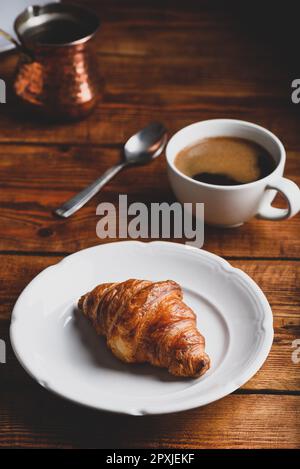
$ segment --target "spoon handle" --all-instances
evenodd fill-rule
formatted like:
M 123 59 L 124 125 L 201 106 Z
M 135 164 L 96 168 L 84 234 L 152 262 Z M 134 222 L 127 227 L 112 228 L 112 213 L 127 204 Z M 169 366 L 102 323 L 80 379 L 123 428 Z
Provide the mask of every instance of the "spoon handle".
M 67 201 L 60 207 L 55 210 L 55 213 L 61 217 L 67 218 L 73 214 L 77 211 L 89 201 L 93 196 L 97 194 L 104 185 L 109 181 L 122 169 L 126 166 L 126 162 L 122 162 L 112 167 L 103 173 L 103 175 L 101 176 L 80 192 L 76 195 Z

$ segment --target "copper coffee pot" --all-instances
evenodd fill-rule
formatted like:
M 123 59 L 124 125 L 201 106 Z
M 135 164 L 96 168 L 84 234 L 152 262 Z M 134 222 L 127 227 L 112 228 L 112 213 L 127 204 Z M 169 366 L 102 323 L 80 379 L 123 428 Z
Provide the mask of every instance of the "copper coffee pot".
M 14 26 L 19 42 L 20 57 L 14 83 L 14 89 L 17 96 L 31 108 L 40 110 L 45 116 L 58 120 L 77 119 L 84 117 L 94 108 L 99 92 L 98 76 L 95 59 L 91 45 L 91 40 L 99 26 L 99 20 L 91 11 L 76 5 L 56 3 L 51 3 L 44 6 L 30 6 L 16 18 Z

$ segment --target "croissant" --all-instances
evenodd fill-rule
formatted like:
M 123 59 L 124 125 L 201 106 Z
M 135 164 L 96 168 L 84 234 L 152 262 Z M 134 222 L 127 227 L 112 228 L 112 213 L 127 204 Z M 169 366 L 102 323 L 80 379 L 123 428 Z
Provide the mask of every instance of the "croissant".
M 182 301 L 183 296 L 181 287 L 175 282 L 170 280 L 157 282 L 133 279 L 118 283 L 106 283 L 98 285 L 91 291 L 82 296 L 78 303 L 79 310 L 90 320 L 97 333 L 106 337 L 107 344 L 115 356 L 127 363 L 137 363 L 148 362 L 156 366 L 167 368 L 170 373 L 177 376 L 196 378 L 204 374 L 210 368 L 210 360 L 205 351 L 205 340 L 196 327 L 196 317 L 193 311 Z

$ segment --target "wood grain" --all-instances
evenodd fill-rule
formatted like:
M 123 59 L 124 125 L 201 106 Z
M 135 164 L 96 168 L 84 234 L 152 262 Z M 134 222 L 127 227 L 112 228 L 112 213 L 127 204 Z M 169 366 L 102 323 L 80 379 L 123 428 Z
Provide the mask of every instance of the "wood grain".
M 133 82 L 130 87 L 133 91 L 117 91 L 120 84 L 128 81 L 128 67 L 136 79 L 141 81 L 148 71 L 140 71 L 140 67 L 136 65 L 137 70 L 132 70 L 132 64 L 129 68 L 128 61 L 133 59 L 127 59 L 119 70 L 115 79 L 118 85 L 110 91 L 107 86 L 103 91 L 102 99 L 93 114 L 83 121 L 58 126 L 38 119 L 33 115 L 26 115 L 25 121 L 12 97 L 6 105 L 0 108 L 0 124 L 1 130 L 0 141 L 5 142 L 50 143 L 79 144 L 121 144 L 128 137 L 144 126 L 150 121 L 157 120 L 163 121 L 171 134 L 183 127 L 197 121 L 214 118 L 236 118 L 255 122 L 268 128 L 282 138 L 287 148 L 296 150 L 299 146 L 297 131 L 299 123 L 299 114 L 290 102 L 289 90 L 284 98 L 277 101 L 271 98 L 259 97 L 255 88 L 244 96 L 236 93 L 237 82 L 233 82 L 230 90 L 221 86 L 220 97 L 213 89 L 208 92 L 206 86 L 196 83 L 194 94 L 186 90 L 184 79 L 181 85 L 173 85 L 173 90 L 167 83 L 168 77 L 177 76 L 179 70 L 172 70 L 167 74 L 165 87 L 156 89 L 149 88 L 141 89 L 138 83 Z M 10 57 L 6 59 L 8 69 L 14 68 L 15 57 Z M 155 83 L 161 83 L 158 77 L 152 75 L 151 79 Z M 112 70 L 111 63 L 107 63 L 107 70 Z M 159 63 L 157 67 L 161 77 L 161 67 Z M 203 80 L 211 81 L 211 77 L 204 77 Z M 272 93 L 272 86 L 268 92 Z M 123 70 L 123 77 L 120 70 Z
M 300 338 L 300 216 L 280 223 L 253 220 L 238 229 L 220 230 L 206 226 L 204 248 L 228 259 L 251 276 L 266 294 L 273 310 L 275 335 L 271 353 L 262 368 L 241 390 L 206 407 L 168 416 L 136 418 L 100 413 L 71 404 L 49 393 L 32 380 L 18 363 L 9 344 L 9 320 L 13 305 L 23 288 L 38 272 L 61 259 L 65 254 L 104 242 L 96 237 L 96 206 L 101 200 L 117 204 L 119 194 L 128 194 L 128 200 L 149 203 L 174 200 L 166 175 L 164 157 L 159 158 L 149 166 L 129 169 L 120 174 L 87 206 L 69 220 L 60 220 L 52 215 L 52 210 L 91 181 L 119 159 L 123 142 L 138 129 L 154 119 L 163 121 L 171 134 L 186 125 L 199 120 L 220 117 L 240 118 L 261 124 L 277 134 L 287 147 L 286 175 L 300 185 L 300 107 L 291 103 L 291 82 L 300 73 L 296 50 L 298 26 L 293 4 L 288 0 L 283 5 L 265 5 L 257 0 L 247 4 L 233 0 L 187 0 L 180 2 L 173 0 L 88 0 L 83 3 L 98 11 L 102 24 L 95 41 L 99 73 L 103 82 L 101 99 L 94 113 L 87 120 L 61 125 L 47 122 L 25 112 L 15 101 L 10 88 L 17 60 L 16 52 L 1 55 L 0 77 L 6 80 L 9 90 L 7 103 L 0 106 L 0 336 L 7 341 L 7 363 L 0 366 L 0 447 L 85 448 L 300 448 L 299 365 L 291 361 L 292 341 Z M 284 35 L 277 35 L 283 24 L 289 25 Z M 282 199 L 275 202 L 282 207 Z
M 131 448 L 213 448 L 217 447 L 222 448 L 297 448 L 299 443 L 299 413 L 298 396 L 257 395 L 232 395 L 205 407 L 181 413 L 164 416 L 145 417 L 141 418 L 111 415 L 75 406 L 50 394 L 34 383 L 22 388 L 22 393 L 6 391 L 0 393 L 0 419 L 1 423 L 0 446 L 52 448 L 104 448 L 108 449 Z
M 26 120 L 12 98 L 5 107 L 0 108 L 0 141 L 71 143 L 119 143 L 150 120 L 159 119 L 165 122 L 171 133 L 185 125 L 198 120 L 217 117 L 233 117 L 252 120 L 269 128 L 283 138 L 288 148 L 298 149 L 299 144 L 298 130 L 299 122 L 299 111 L 291 102 L 290 95 L 291 70 L 285 62 L 288 55 L 292 55 L 288 46 L 282 50 L 274 42 L 276 35 L 269 35 L 268 40 L 261 44 L 254 18 L 252 28 L 248 30 L 241 22 L 252 11 L 241 11 L 235 4 L 233 12 L 218 3 L 187 1 L 187 9 L 173 2 L 138 3 L 130 1 L 123 5 L 118 2 L 95 2 L 90 2 L 102 20 L 102 26 L 96 38 L 99 73 L 103 78 L 102 98 L 95 112 L 85 121 L 63 125 L 50 125 L 26 114 Z M 9 54 L 2 60 L 0 74 L 9 80 L 14 71 L 16 59 L 15 54 Z M 278 57 L 282 57 L 281 66 L 278 66 Z M 247 68 L 240 65 L 247 63 Z
M 242 390 L 263 393 L 286 392 L 286 394 L 300 394 L 299 364 L 293 363 L 292 358 L 292 353 L 295 349 L 292 345 L 294 340 L 300 339 L 300 318 L 291 318 L 287 319 L 279 316 L 274 312 L 274 329 L 275 335 L 273 345 L 269 357 L 263 366 L 252 379 L 247 382 L 242 388 Z M 14 354 L 9 342 L 9 321 L 0 320 L 0 337 L 7 343 L 6 359 L 7 361 L 5 365 L 1 365 L 1 389 L 4 390 L 26 386 L 30 379 L 26 374 L 19 364 Z
M 299 366 L 292 361 L 292 342 L 300 337 L 300 297 L 299 292 L 300 262 L 290 262 L 283 265 L 281 261 L 238 261 L 234 260 L 233 265 L 245 271 L 256 281 L 265 293 L 273 309 L 275 336 L 273 346 L 268 359 L 261 369 L 243 388 L 250 390 L 289 391 L 300 391 Z M 9 320 L 15 299 L 31 279 L 43 269 L 59 261 L 62 257 L 36 256 L 19 256 L 1 255 L 0 260 L 0 278 L 5 278 L 5 283 L 0 284 L 0 336 L 9 342 L 8 335 Z M 25 374 L 17 362 L 10 347 L 7 354 L 7 363 L 2 372 L 2 385 L 9 388 L 13 385 L 22 384 L 26 379 Z
M 103 242 L 96 236 L 96 225 L 100 218 L 96 213 L 96 207 L 101 202 L 111 202 L 118 208 L 118 194 L 128 194 L 128 202 L 137 201 L 146 203 L 149 207 L 151 202 L 171 202 L 175 200 L 167 179 L 165 158 L 161 157 L 148 165 L 126 169 L 116 177 L 85 207 L 70 219 L 63 220 L 53 216 L 52 211 L 70 197 L 87 185 L 110 166 L 116 163 L 120 157 L 120 148 L 85 146 L 46 146 L 11 145 L 3 144 L 0 149 L 0 182 L 2 189 L 0 193 L 0 217 L 2 229 L 0 233 L 0 251 L 10 251 L 15 250 L 31 252 L 49 251 L 54 252 L 70 252 Z M 278 228 L 279 224 L 273 222 L 253 220 L 238 229 L 222 230 L 206 226 L 204 248 L 220 255 L 239 257 L 244 256 L 294 258 L 300 257 L 300 215 L 280 224 L 280 236 L 274 237 L 274 230 Z M 289 152 L 286 174 L 300 184 L 300 176 L 298 171 L 300 152 Z

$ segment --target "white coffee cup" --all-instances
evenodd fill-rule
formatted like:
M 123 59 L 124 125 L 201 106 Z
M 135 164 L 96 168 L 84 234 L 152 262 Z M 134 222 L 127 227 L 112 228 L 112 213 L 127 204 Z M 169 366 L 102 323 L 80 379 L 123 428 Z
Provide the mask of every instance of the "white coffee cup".
M 286 154 L 282 143 L 273 133 L 258 125 L 245 121 L 230 119 L 214 119 L 195 123 L 184 128 L 177 132 L 169 141 L 166 150 L 166 155 L 169 179 L 174 192 L 178 200 L 183 203 L 204 203 L 204 215 L 206 223 L 226 227 L 234 227 L 242 224 L 254 216 L 271 220 L 282 220 L 294 216 L 300 209 L 300 189 L 294 182 L 283 177 L 283 173 L 286 159 Z M 214 185 L 197 181 L 187 176 L 177 169 L 174 163 L 175 157 L 182 149 L 195 143 L 204 138 L 224 136 L 239 137 L 256 142 L 265 148 L 273 157 L 276 163 L 276 167 L 272 173 L 262 179 L 246 184 L 231 186 Z M 278 190 L 286 198 L 287 208 L 275 208 L 271 204 Z

